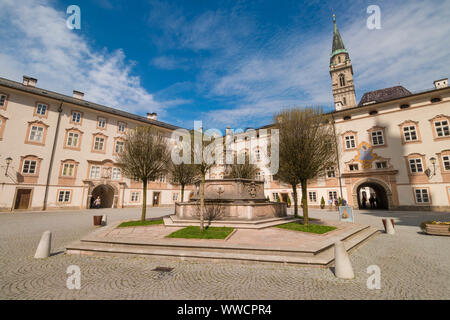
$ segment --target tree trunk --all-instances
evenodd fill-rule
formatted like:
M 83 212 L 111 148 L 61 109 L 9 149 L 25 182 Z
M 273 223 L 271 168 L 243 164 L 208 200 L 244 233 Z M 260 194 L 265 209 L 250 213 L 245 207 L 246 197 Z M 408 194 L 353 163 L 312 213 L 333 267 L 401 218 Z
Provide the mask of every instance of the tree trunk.
M 204 209 L 205 211 L 204 204 L 204 194 L 205 178 L 205 174 L 202 174 L 200 190 L 200 230 L 203 231 L 204 229 Z
M 304 225 L 308 225 L 309 221 L 308 211 L 307 196 L 307 180 L 301 180 L 302 196 L 302 200 L 303 218 L 303 223 Z
M 146 217 L 147 198 L 147 179 L 143 180 L 143 197 L 142 208 L 141 221 L 145 221 Z
M 298 215 L 298 200 L 297 189 L 297 185 L 292 185 L 293 190 L 294 204 L 294 215 L 297 219 Z
M 183 184 L 181 184 L 181 202 L 184 202 L 184 193 L 185 185 Z

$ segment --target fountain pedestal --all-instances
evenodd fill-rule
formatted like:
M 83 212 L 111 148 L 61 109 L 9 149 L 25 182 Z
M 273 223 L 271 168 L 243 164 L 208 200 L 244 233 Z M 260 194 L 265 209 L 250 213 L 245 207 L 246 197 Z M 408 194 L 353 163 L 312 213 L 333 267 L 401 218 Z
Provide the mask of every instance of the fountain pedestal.
M 256 221 L 264 219 L 287 217 L 286 207 L 286 203 L 271 202 L 264 197 L 264 182 L 246 179 L 223 179 L 221 180 L 205 180 L 205 220 L 217 221 L 238 220 Z M 175 208 L 175 214 L 177 219 L 185 219 L 190 220 L 195 219 L 199 219 L 200 213 L 200 185 L 197 183 L 194 197 L 188 202 L 176 203 Z

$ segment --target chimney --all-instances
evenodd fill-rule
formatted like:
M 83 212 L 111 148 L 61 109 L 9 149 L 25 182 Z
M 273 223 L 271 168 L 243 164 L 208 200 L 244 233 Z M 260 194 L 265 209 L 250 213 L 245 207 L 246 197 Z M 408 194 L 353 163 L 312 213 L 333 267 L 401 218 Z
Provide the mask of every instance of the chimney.
M 79 91 L 73 90 L 73 98 L 74 98 L 78 99 L 83 100 L 84 96 L 84 93 Z
M 23 85 L 26 86 L 32 87 L 36 87 L 36 84 L 38 80 L 34 78 L 27 76 L 24 75 L 23 78 Z
M 157 113 L 153 112 L 154 113 L 147 113 L 147 118 L 151 120 L 157 120 Z
M 448 78 L 442 78 L 444 79 L 437 80 L 433 82 L 435 87 L 435 89 L 439 89 L 443 88 L 448 87 Z

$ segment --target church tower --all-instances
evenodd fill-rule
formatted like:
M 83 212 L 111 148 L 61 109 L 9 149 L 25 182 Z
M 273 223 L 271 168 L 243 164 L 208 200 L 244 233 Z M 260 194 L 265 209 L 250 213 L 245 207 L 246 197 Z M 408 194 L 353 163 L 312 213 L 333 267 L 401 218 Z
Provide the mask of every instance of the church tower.
M 330 74 L 332 82 L 332 89 L 336 111 L 339 110 L 354 107 L 356 106 L 356 99 L 355 90 L 353 82 L 353 70 L 350 58 L 348 53 L 344 46 L 343 42 L 338 30 L 336 23 L 335 15 L 333 13 L 333 22 L 334 26 L 332 50 L 330 58 Z

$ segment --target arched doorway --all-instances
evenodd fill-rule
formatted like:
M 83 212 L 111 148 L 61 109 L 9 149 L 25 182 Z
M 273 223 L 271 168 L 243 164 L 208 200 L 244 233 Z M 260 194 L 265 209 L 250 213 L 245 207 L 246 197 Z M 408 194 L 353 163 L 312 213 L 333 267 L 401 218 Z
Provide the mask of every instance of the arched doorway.
M 354 207 L 361 209 L 369 209 L 387 210 L 393 206 L 392 199 L 392 194 L 387 184 L 381 180 L 369 178 L 359 182 L 355 185 L 353 191 Z M 370 200 L 372 197 L 372 201 Z
M 114 194 L 115 196 L 114 188 L 111 186 L 106 184 L 102 184 L 95 187 L 92 192 L 92 196 L 90 202 L 90 207 L 93 208 L 93 202 L 99 195 L 101 202 L 100 208 L 112 208 L 114 203 Z

